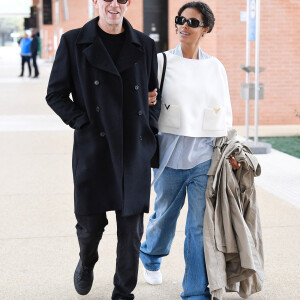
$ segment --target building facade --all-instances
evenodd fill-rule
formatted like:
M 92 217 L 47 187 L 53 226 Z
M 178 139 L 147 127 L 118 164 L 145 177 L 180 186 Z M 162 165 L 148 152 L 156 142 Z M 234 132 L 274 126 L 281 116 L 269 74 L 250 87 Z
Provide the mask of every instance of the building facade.
M 296 0 L 263 0 L 261 4 L 261 25 L 260 66 L 267 68 L 260 76 L 260 82 L 264 83 L 264 99 L 259 102 L 259 125 L 300 125 L 300 2 Z M 216 21 L 213 31 L 205 37 L 201 45 L 202 49 L 209 54 L 217 57 L 224 65 L 227 71 L 234 118 L 234 125 L 245 125 L 245 101 L 240 99 L 240 86 L 245 80 L 245 72 L 241 70 L 240 65 L 245 64 L 246 38 L 246 23 L 241 21 L 241 12 L 246 11 L 247 0 L 206 0 L 205 2 L 210 6 L 215 15 Z M 39 27 L 42 39 L 42 58 L 53 58 L 59 43 L 60 37 L 63 33 L 71 29 L 80 27 L 90 19 L 97 15 L 90 0 L 34 0 L 32 4 L 37 6 L 39 11 Z M 148 34 L 155 39 L 162 42 L 159 47 L 163 49 L 175 48 L 177 42 L 174 24 L 174 19 L 180 6 L 187 2 L 186 0 L 160 0 L 162 11 L 158 12 L 156 5 L 160 5 L 157 0 L 131 0 L 131 5 L 126 14 L 126 18 L 132 23 L 133 27 Z M 48 6 L 50 1 L 52 6 L 52 24 L 43 25 L 43 4 Z M 250 124 L 254 124 L 254 101 L 250 101 Z M 251 42 L 251 65 L 254 65 L 255 42 Z M 151 6 L 153 2 L 153 23 L 151 19 Z M 251 74 L 251 81 L 254 82 L 254 76 Z

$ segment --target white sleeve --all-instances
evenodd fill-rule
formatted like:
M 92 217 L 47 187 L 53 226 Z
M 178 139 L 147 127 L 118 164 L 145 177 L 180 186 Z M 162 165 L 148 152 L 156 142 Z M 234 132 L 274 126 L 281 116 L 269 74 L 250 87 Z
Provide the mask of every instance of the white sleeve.
M 163 55 L 164 54 L 160 53 L 158 55 L 157 53 L 158 69 L 158 74 L 157 72 L 158 76 L 157 74 L 158 78 L 158 83 L 160 88 L 161 79 L 162 75 L 163 63 Z

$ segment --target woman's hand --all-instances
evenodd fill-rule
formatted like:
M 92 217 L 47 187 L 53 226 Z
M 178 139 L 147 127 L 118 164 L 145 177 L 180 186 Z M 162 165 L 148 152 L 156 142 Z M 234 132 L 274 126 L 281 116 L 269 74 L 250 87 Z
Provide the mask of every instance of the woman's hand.
M 232 167 L 233 170 L 238 170 L 240 168 L 241 164 L 242 163 L 237 162 L 237 161 L 231 154 L 229 157 L 229 162 Z
M 148 96 L 149 106 L 153 106 L 156 105 L 157 101 L 156 102 L 157 93 L 157 89 L 152 90 L 154 91 L 148 92 Z

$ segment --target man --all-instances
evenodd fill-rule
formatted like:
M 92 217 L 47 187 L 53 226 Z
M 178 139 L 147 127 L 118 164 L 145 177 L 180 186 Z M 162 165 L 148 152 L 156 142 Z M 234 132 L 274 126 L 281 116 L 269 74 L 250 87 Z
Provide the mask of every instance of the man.
M 30 78 L 31 74 L 31 69 L 30 60 L 31 54 L 30 49 L 31 41 L 27 34 L 25 33 L 24 37 L 22 38 L 20 42 L 21 52 L 21 73 L 19 76 L 19 77 L 23 77 L 24 73 L 24 68 L 26 62 L 28 64 L 29 76 Z
M 35 73 L 33 77 L 33 78 L 37 78 L 39 76 L 39 72 L 37 64 L 38 44 L 39 46 L 39 33 L 34 29 L 32 29 L 31 33 L 32 39 L 30 47 L 32 60 L 33 61 L 33 65 Z
M 148 90 L 152 96 L 156 94 L 157 80 L 157 59 L 154 42 L 147 36 L 133 29 L 128 21 L 123 17 L 130 4 L 130 0 L 92 0 L 99 13 L 99 18 L 92 20 L 79 29 L 71 30 L 62 36 L 50 77 L 46 100 L 53 110 L 61 117 L 64 122 L 74 128 L 73 168 L 76 227 L 80 250 L 80 258 L 74 276 L 75 290 L 83 296 L 91 290 L 93 279 L 93 268 L 98 258 L 97 248 L 107 222 L 106 211 L 115 210 L 116 214 L 118 243 L 116 268 L 112 300 L 134 299 L 132 292 L 136 285 L 137 279 L 140 241 L 143 233 L 143 213 L 148 211 L 149 207 L 151 171 L 150 162 L 156 151 L 157 122 L 161 105 L 148 106 Z M 73 101 L 68 97 L 71 92 Z

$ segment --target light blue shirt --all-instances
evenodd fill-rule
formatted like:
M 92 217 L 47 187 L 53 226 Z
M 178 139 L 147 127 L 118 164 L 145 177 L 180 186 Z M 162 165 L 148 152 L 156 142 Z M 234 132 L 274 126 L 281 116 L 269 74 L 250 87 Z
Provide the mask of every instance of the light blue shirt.
M 160 166 L 156 173 L 153 183 L 156 181 L 166 167 L 169 167 L 175 169 L 190 169 L 212 158 L 213 150 L 214 138 L 210 137 L 192 137 L 182 136 L 171 134 L 159 132 L 158 137 L 160 153 Z M 183 57 L 180 43 L 176 48 L 169 51 L 170 53 Z M 199 46 L 199 59 L 207 59 L 211 57 L 202 51 Z

